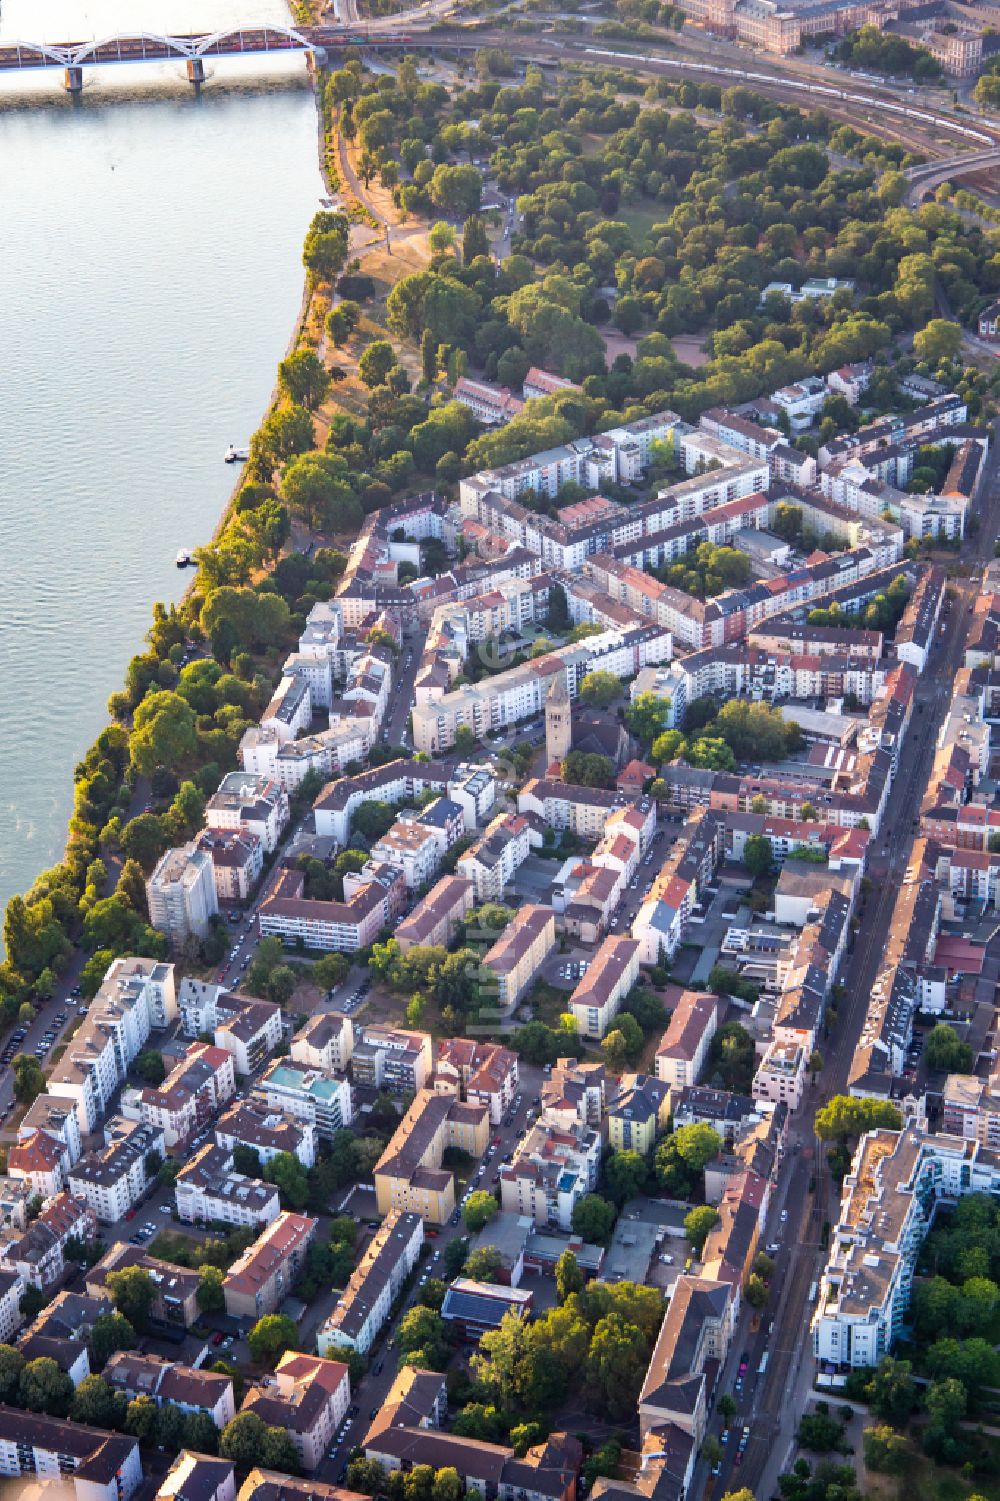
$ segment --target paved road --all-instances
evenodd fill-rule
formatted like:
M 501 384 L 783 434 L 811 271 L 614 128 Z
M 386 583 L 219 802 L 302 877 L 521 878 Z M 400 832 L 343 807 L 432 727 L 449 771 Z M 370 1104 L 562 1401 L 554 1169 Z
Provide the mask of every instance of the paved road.
M 353 1448 L 363 1437 L 374 1413 L 382 1406 L 396 1373 L 398 1354 L 395 1348 L 394 1333 L 401 1318 L 418 1301 L 421 1288 L 420 1278 L 440 1275 L 445 1250 L 451 1242 L 467 1234 L 464 1224 L 442 1226 L 437 1236 L 427 1240 L 429 1255 L 420 1263 L 419 1275 L 401 1305 L 395 1318 L 384 1327 L 368 1356 L 370 1369 L 352 1392 L 353 1401 L 360 1410 L 342 1444 L 334 1446 L 315 1473 L 317 1480 L 331 1482 L 337 1478 L 346 1464 Z M 511 1152 L 525 1130 L 529 1113 L 535 1110 L 544 1074 L 541 1069 L 528 1065 L 521 1065 L 519 1090 L 521 1099 L 511 1124 L 491 1127 L 490 1156 L 482 1163 L 480 1182 L 470 1179 L 469 1185 L 489 1190 L 495 1186 L 493 1180 L 506 1153 Z M 493 1141 L 498 1135 L 500 1144 L 494 1148 Z
M 845 1089 L 872 986 L 884 957 L 899 884 L 910 859 L 917 826 L 915 817 L 932 765 L 937 735 L 949 705 L 978 588 L 977 575 L 953 582 L 956 597 L 943 635 L 936 634 L 928 665 L 918 682 L 913 716 L 888 804 L 880 844 L 888 845 L 888 879 L 876 884 L 868 898 L 857 938 L 842 976 L 847 992 L 833 1035 L 824 1046 L 825 1067 L 800 1116 L 807 1119 L 826 1100 Z M 818 1242 L 824 1220 L 835 1223 L 839 1202 L 819 1144 L 792 1160 L 788 1189 L 790 1264 L 780 1284 L 779 1303 L 767 1372 L 754 1412 L 753 1431 L 739 1482 L 761 1495 L 770 1495 L 787 1454 L 799 1413 L 790 1398 L 802 1363 L 812 1361 L 808 1349 L 808 1290 L 823 1262 Z M 979 569 L 991 558 L 1000 520 L 1000 462 L 994 430 L 994 444 L 982 482 L 978 533 L 964 545 L 961 559 L 973 569 Z M 816 1196 L 808 1194 L 808 1179 L 815 1175 Z

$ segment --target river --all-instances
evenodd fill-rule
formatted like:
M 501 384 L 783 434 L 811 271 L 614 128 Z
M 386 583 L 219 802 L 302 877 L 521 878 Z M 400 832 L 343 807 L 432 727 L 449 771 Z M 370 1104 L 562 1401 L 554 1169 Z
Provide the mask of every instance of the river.
M 302 299 L 302 237 L 323 190 L 317 164 L 315 111 L 301 56 L 213 63 L 199 97 L 184 79 L 183 63 L 88 70 L 82 98 L 70 101 L 56 72 L 0 81 L 0 346 L 3 362 L 0 414 L 0 766 L 0 906 L 61 855 L 71 803 L 73 766 L 106 721 L 105 703 L 142 643 L 154 600 L 177 600 L 190 576 L 174 567 L 175 553 L 209 539 L 237 476 L 221 459 L 230 442 L 245 443 L 263 413 Z M 280 0 L 29 0 L 0 0 L 0 38 L 56 42 L 141 30 L 203 32 L 240 21 L 289 20 Z

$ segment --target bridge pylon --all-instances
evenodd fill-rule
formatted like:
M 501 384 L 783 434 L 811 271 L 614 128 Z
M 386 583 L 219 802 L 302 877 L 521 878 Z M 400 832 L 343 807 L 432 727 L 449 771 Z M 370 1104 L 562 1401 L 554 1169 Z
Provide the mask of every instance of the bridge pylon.
M 71 94 L 77 94 L 83 91 L 83 68 L 78 65 L 68 65 L 64 70 L 64 89 Z
M 197 88 L 205 82 L 205 69 L 204 60 L 201 56 L 187 59 L 186 66 L 188 81 Z

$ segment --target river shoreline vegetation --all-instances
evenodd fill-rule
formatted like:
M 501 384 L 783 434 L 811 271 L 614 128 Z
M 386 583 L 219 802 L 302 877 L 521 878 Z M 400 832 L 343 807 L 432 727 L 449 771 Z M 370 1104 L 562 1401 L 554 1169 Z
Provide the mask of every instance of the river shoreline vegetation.
M 691 421 L 710 406 L 748 400 L 802 377 L 870 357 L 877 362 L 868 403 L 875 412 L 908 407 L 897 374 L 915 367 L 961 393 L 973 422 L 994 416 L 998 379 L 962 361 L 959 334 L 934 316 L 937 286 L 965 325 L 1000 288 L 1000 233 L 968 223 L 944 201 L 904 207 L 904 148 L 736 87 L 642 79 L 616 68 L 567 68 L 555 84 L 530 64 L 521 74 L 508 52 L 485 49 L 455 65 L 457 82 L 422 77 L 414 58 L 395 57 L 393 74 L 372 74 L 353 56 L 315 77 L 329 186 L 359 208 L 317 213 L 302 248 L 308 294 L 298 345 L 279 365 L 277 397 L 253 438 L 243 480 L 213 541 L 197 551 L 197 581 L 179 606 L 156 604 L 146 641 L 108 705 L 111 721 L 75 766 L 74 804 L 63 858 L 6 907 L 0 1014 L 11 1025 L 24 1005 L 51 995 L 77 949 L 86 956 L 81 985 L 89 995 L 116 954 L 163 955 L 166 941 L 149 926 L 143 882 L 162 850 L 200 829 L 205 799 L 235 762 L 241 735 L 258 719 L 312 605 L 335 593 L 350 543 L 368 515 L 415 488 L 452 488 L 461 475 L 670 407 Z M 534 401 L 500 430 L 483 432 L 453 392 L 465 372 L 517 388 L 532 364 L 567 377 L 580 387 Z M 762 291 L 772 280 L 799 286 L 809 276 L 851 277 L 856 290 L 797 302 Z M 857 413 L 834 397 L 820 418 L 819 441 L 857 425 Z M 696 368 L 679 359 L 674 340 L 700 336 L 707 360 Z M 189 963 L 215 963 L 227 939 L 217 930 Z M 432 547 L 422 562 L 435 573 L 448 565 Z M 508 242 L 501 232 L 515 201 L 517 218 Z

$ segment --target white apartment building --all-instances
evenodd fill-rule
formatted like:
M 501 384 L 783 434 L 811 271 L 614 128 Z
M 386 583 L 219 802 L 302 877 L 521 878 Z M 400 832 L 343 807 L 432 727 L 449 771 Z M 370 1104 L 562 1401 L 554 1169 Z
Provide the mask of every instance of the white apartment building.
M 604 1037 L 623 1002 L 639 978 L 639 944 L 630 938 L 610 936 L 604 939 L 569 999 L 569 1008 L 575 1019 L 582 1036 L 599 1039 Z
M 600 1131 L 581 1125 L 565 1130 L 538 1121 L 528 1131 L 516 1148 L 512 1163 L 500 1169 L 501 1207 L 504 1213 L 530 1216 L 536 1224 L 571 1231 L 573 1209 L 578 1201 L 593 1189 L 597 1181 L 601 1156 Z
M 13 1344 L 15 1334 L 25 1320 L 20 1311 L 20 1301 L 26 1291 L 25 1283 L 17 1272 L 6 1270 L 0 1270 L 0 1344 Z
M 238 996 L 225 991 L 221 985 L 185 978 L 177 998 L 184 1034 L 195 1038 L 206 1032 L 213 1033 L 215 1046 L 232 1055 L 236 1075 L 244 1077 L 252 1075 L 270 1052 L 280 1044 L 282 1033 L 282 1015 L 280 1007 L 270 1002 Z
M 235 1093 L 235 1068 L 232 1053 L 211 1044 L 191 1043 L 184 1056 L 168 1074 L 161 1085 L 136 1091 L 128 1103 L 142 1121 L 162 1131 L 166 1145 L 170 1147 L 196 1134 Z
M 68 1173 L 69 1191 L 90 1206 L 99 1222 L 107 1224 L 117 1223 L 142 1200 L 154 1181 L 165 1150 L 164 1132 L 155 1127 L 115 1117 L 105 1125 L 105 1148 L 84 1154 Z
M 412 891 L 432 881 L 436 875 L 444 853 L 434 833 L 414 818 L 400 818 L 393 824 L 371 849 L 372 862 L 388 865 L 402 872 L 407 889 Z
M 471 883 L 477 904 L 502 898 L 505 887 L 513 880 L 515 872 L 528 856 L 532 844 L 530 826 L 526 818 L 510 813 L 502 813 L 492 819 L 480 839 L 461 855 L 456 864 L 456 873 Z
M 347 1079 L 304 1067 L 287 1059 L 276 1059 L 268 1067 L 254 1088 L 254 1098 L 262 1102 L 269 1111 L 281 1111 L 309 1124 L 319 1138 L 331 1139 L 340 1130 L 350 1125 L 353 1118 L 351 1088 Z
M 260 722 L 262 728 L 274 731 L 280 742 L 292 741 L 311 724 L 313 709 L 309 680 L 307 674 L 294 673 L 283 676 L 270 702 L 263 712 Z
M 111 1098 L 125 1079 L 128 1068 L 143 1049 L 154 1026 L 163 1027 L 176 1013 L 173 966 L 146 959 L 118 958 L 111 964 L 82 1024 L 49 1074 L 49 1085 L 53 1093 L 74 1100 L 81 1134 L 92 1132 L 106 1112 Z
M 786 413 L 793 434 L 797 434 L 811 427 L 830 394 L 823 379 L 819 377 L 807 377 L 773 392 L 769 399 Z
M 17 1142 L 8 1152 L 8 1172 L 12 1178 L 28 1178 L 34 1185 L 35 1191 L 46 1198 L 63 1186 L 65 1175 L 81 1155 L 82 1147 L 80 1128 L 76 1105 L 73 1099 L 45 1092 L 38 1096 L 25 1113 L 17 1130 Z
M 392 1306 L 407 1278 L 417 1265 L 424 1238 L 423 1219 L 419 1214 L 391 1209 L 370 1242 L 331 1314 L 317 1332 L 317 1350 L 322 1357 L 334 1356 L 344 1347 L 366 1354 L 389 1317 Z
M 314 1166 L 316 1159 L 316 1130 L 312 1123 L 300 1116 L 296 1117 L 286 1110 L 269 1108 L 260 1098 L 252 1097 L 236 1104 L 219 1119 L 214 1132 L 217 1144 L 232 1152 L 239 1145 L 255 1151 L 262 1166 L 266 1166 L 276 1155 L 285 1154 L 295 1156 L 305 1169 Z
M 274 729 L 251 726 L 244 732 L 239 749 L 241 764 L 246 772 L 275 783 L 286 793 L 294 792 L 309 772 L 314 770 L 324 777 L 340 775 L 351 762 L 364 760 L 374 742 L 376 725 L 370 718 L 348 719 L 343 717 L 328 729 L 290 741 L 281 741 Z
M 0 1406 L 0 1475 L 25 1478 L 31 1482 L 54 1482 L 75 1501 L 128 1501 L 141 1484 L 143 1475 L 138 1442 L 133 1438 L 36 1413 Z
M 717 1028 L 720 1005 L 719 998 L 713 994 L 691 991 L 683 991 L 656 1052 L 656 1077 L 677 1090 L 697 1083 L 707 1057 L 710 1044 Z
M 211 860 L 215 882 L 217 901 L 221 903 L 246 903 L 255 889 L 263 871 L 263 844 L 258 836 L 248 831 L 204 829 L 195 841 L 198 850 L 207 854 Z
M 327 1074 L 344 1073 L 350 1063 L 353 1051 L 353 1027 L 349 1017 L 339 1012 L 319 1012 L 314 1014 L 292 1038 L 290 1050 L 291 1060 L 305 1069 Z
M 184 1166 L 175 1182 L 175 1201 L 179 1219 L 184 1223 L 207 1224 L 218 1222 L 239 1227 L 260 1229 L 276 1220 L 280 1212 L 280 1196 L 277 1187 L 262 1180 L 234 1171 L 232 1150 L 214 1143 L 205 1143 Z
M 214 867 L 210 853 L 199 847 L 196 840 L 164 852 L 145 885 L 151 925 L 165 934 L 173 949 L 179 948 L 191 938 L 204 938 L 208 931 L 210 919 L 219 912 Z
M 752 1093 L 755 1100 L 783 1103 L 791 1110 L 797 1109 L 801 1101 L 806 1079 L 808 1058 L 802 1043 L 772 1040 L 758 1066 L 752 1085 Z
M 910 1303 L 914 1270 L 920 1249 L 938 1207 L 969 1193 L 1000 1194 L 1000 1168 L 995 1153 L 975 1143 L 949 1136 L 928 1134 L 925 1128 L 911 1124 L 899 1132 L 878 1130 L 861 1137 L 850 1172 L 844 1179 L 842 1205 L 812 1322 L 813 1350 L 816 1358 L 843 1368 L 874 1367 L 888 1351 L 906 1321 Z
M 247 831 L 258 835 L 266 853 L 274 853 L 290 815 L 288 795 L 281 787 L 266 778 L 235 770 L 225 776 L 206 806 L 206 823 L 209 828 Z

